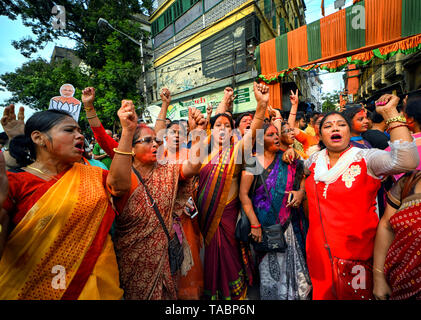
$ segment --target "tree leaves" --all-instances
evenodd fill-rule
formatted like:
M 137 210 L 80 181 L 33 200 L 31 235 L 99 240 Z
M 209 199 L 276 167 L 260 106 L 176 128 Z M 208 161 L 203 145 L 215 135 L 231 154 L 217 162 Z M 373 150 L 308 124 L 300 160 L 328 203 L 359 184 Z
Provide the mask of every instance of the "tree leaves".
M 123 99 L 132 99 L 138 106 L 143 102 L 140 87 L 141 69 L 139 47 L 128 38 L 109 28 L 100 29 L 96 23 L 100 17 L 106 19 L 117 29 L 138 40 L 149 37 L 140 27 L 140 23 L 133 19 L 134 14 L 152 11 L 152 1 L 147 1 L 142 4 L 137 0 L 92 0 L 88 1 L 76 0 L 41 1 L 33 0 L 23 1 L 19 0 L 0 2 L 0 15 L 4 15 L 12 19 L 20 17 L 25 25 L 31 28 L 33 36 L 15 40 L 11 43 L 26 57 L 29 57 L 50 42 L 62 36 L 76 41 L 76 53 L 88 67 L 85 72 L 71 66 L 70 62 L 64 61 L 58 64 L 49 64 L 46 60 L 38 59 L 27 62 L 13 72 L 7 73 L 0 76 L 3 86 L 14 95 L 7 103 L 20 102 L 39 110 L 48 108 L 50 98 L 57 95 L 60 87 L 64 83 L 72 83 L 76 89 L 75 97 L 80 99 L 81 91 L 87 86 L 94 86 L 97 92 L 95 105 L 98 114 L 105 127 L 113 127 L 117 120 L 117 112 Z M 62 30 L 55 30 L 52 25 L 52 15 L 51 10 L 55 5 L 61 5 L 65 7 L 66 13 L 66 28 Z M 82 111 L 81 122 L 86 121 Z

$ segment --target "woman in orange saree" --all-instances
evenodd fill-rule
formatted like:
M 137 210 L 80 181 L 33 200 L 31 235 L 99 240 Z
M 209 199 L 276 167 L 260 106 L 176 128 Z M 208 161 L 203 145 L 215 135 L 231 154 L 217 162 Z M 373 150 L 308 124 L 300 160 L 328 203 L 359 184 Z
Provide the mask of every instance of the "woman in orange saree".
M 136 118 L 133 104 L 124 104 L 118 113 L 124 130 L 118 151 L 109 173 L 97 167 L 87 166 L 77 162 L 82 158 L 84 138 L 78 125 L 70 115 L 63 111 L 51 110 L 36 113 L 27 122 L 24 135 L 13 138 L 10 147 L 11 152 L 21 165 L 21 169 L 7 173 L 9 181 L 9 193 L 1 211 L 2 219 L 1 230 L 8 233 L 0 261 L 0 299 L 72 299 L 121 299 L 123 293 L 119 286 L 118 271 L 114 249 L 108 232 L 114 219 L 114 212 L 108 200 L 110 195 L 119 196 L 125 193 L 130 187 L 130 177 L 131 158 L 126 155 L 129 150 L 127 142 L 131 140 L 136 124 Z

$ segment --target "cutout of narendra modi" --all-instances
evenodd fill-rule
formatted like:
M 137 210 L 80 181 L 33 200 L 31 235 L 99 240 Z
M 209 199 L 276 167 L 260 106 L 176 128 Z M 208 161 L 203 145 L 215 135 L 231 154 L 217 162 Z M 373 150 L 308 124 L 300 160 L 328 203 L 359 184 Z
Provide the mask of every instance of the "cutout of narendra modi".
M 68 112 L 72 115 L 76 122 L 78 121 L 81 105 L 81 101 L 80 101 L 73 97 L 75 92 L 75 87 L 71 84 L 63 84 L 60 88 L 60 96 L 55 96 L 50 100 L 49 109 L 54 109 L 63 110 Z

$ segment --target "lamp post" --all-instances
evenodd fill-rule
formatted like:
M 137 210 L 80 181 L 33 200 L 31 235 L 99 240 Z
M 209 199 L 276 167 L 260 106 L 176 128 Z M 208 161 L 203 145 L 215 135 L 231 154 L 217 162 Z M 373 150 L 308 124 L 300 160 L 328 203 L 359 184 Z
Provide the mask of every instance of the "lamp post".
M 116 31 L 125 36 L 133 42 L 137 44 L 139 46 L 140 50 L 141 62 L 143 78 L 143 95 L 145 103 L 145 109 L 148 105 L 147 95 L 146 78 L 145 67 L 144 63 L 143 44 L 143 36 L 142 34 L 142 39 L 140 42 L 123 32 L 119 30 L 114 27 L 106 20 L 102 18 L 99 18 L 97 22 L 98 26 L 106 26 Z

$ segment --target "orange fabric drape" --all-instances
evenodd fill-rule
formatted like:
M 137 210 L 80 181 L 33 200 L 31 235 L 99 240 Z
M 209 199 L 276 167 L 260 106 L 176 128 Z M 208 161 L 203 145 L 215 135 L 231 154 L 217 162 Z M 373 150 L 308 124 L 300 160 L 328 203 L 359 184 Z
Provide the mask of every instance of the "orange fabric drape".
M 277 70 L 276 69 L 276 39 L 274 38 L 270 40 L 265 42 L 263 42 L 260 46 L 260 54 L 261 70 L 262 74 L 267 74 L 272 73 Z
M 348 94 L 356 94 L 358 93 L 359 83 L 359 79 L 358 74 L 359 76 L 359 70 L 356 70 L 356 65 L 349 65 L 348 70 L 353 70 L 347 72 L 348 80 L 347 86 L 348 92 Z
M 329 69 L 335 69 L 342 66 L 347 63 L 347 59 L 345 58 L 341 58 L 325 64 L 320 65 L 321 68 L 327 67 Z
M 366 24 L 366 45 L 368 46 L 400 38 L 401 36 L 402 8 L 402 0 L 371 0 L 365 2 Z
M 347 51 L 346 28 L 346 10 L 341 10 L 337 12 L 321 19 L 320 20 L 321 51 L 323 57 L 327 57 Z
M 269 40 L 260 44 L 260 56 L 261 68 L 261 72 L 265 77 L 267 79 L 273 79 L 278 77 L 280 73 L 275 70 L 277 70 L 276 51 L 276 38 Z
M 400 50 L 407 50 L 418 46 L 421 42 L 421 34 L 418 34 L 418 35 L 402 40 L 386 46 L 378 48 L 380 52 L 383 56 L 384 55 L 388 53 L 393 52 Z
M 288 54 L 289 68 L 293 68 L 308 64 L 308 56 L 307 33 L 307 24 L 301 27 L 291 31 L 287 33 L 288 49 Z
M 278 109 L 282 109 L 282 92 L 281 94 L 282 87 L 280 82 L 277 83 L 269 84 L 269 106 L 271 106 L 274 108 Z M 266 116 L 268 115 L 267 113 Z

